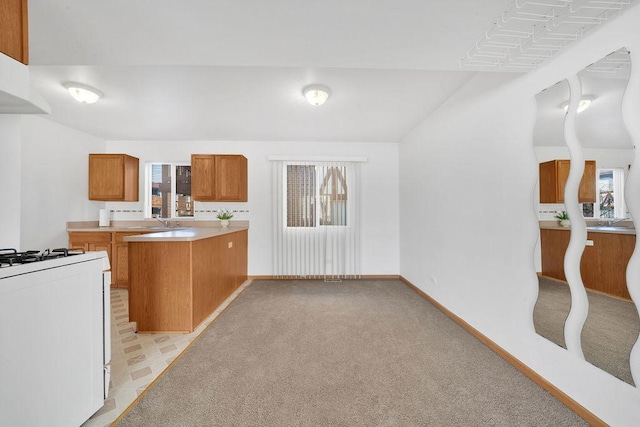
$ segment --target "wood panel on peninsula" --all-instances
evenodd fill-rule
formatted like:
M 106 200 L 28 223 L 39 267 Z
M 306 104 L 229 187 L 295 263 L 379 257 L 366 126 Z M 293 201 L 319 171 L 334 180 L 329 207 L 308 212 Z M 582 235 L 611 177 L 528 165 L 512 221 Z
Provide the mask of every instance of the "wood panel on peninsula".
M 197 232 L 179 232 L 161 233 L 145 236 L 135 236 L 124 238 L 129 244 L 129 308 L 130 320 L 137 323 L 138 332 L 156 333 L 171 332 L 192 332 L 229 296 L 247 279 L 247 229 L 231 230 L 223 232 L 198 235 Z

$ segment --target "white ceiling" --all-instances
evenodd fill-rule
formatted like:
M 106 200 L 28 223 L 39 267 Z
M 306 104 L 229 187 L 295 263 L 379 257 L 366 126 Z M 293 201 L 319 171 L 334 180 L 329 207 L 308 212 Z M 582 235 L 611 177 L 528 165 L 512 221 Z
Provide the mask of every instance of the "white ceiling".
M 50 119 L 108 140 L 163 140 L 174 139 L 333 141 L 367 141 L 396 142 L 433 111 L 474 74 L 460 69 L 458 62 L 512 0 L 381 0 L 373 1 L 299 0 L 224 0 L 29 0 L 30 70 L 34 87 L 52 107 Z M 65 81 L 78 81 L 98 88 L 106 96 L 95 105 L 76 104 L 61 86 Z M 313 82 L 330 86 L 333 95 L 323 107 L 313 107 L 303 102 L 302 87 Z
M 588 108 L 577 115 L 576 122 L 576 134 L 583 148 L 632 149 L 634 145 L 622 119 L 622 99 L 628 83 L 630 65 L 627 50 L 623 48 L 579 72 L 583 98 L 588 98 L 593 100 Z M 564 136 L 564 123 L 566 112 L 562 107 L 569 99 L 570 94 L 568 82 L 564 80 L 536 95 L 538 113 L 533 138 L 533 146 L 566 146 Z M 617 58 L 612 65 L 610 58 Z

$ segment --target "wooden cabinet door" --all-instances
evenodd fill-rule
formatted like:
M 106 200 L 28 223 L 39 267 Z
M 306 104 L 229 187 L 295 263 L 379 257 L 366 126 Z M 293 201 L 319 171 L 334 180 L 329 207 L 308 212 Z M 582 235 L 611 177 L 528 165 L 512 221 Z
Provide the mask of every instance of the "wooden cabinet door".
M 626 268 L 634 249 L 636 235 L 608 233 L 588 232 L 587 239 L 593 242 L 593 246 L 586 246 L 581 261 L 581 273 L 584 287 L 629 300 L 631 299 L 627 286 L 626 277 Z
M 90 250 L 89 247 L 89 243 L 87 242 L 83 242 L 75 240 L 70 240 L 69 243 L 69 248 L 72 249 L 82 249 L 86 252 Z
M 128 289 L 129 287 L 129 249 L 128 242 L 124 242 L 124 237 L 128 236 L 146 234 L 151 232 L 115 232 L 113 237 L 112 250 L 112 257 L 113 261 L 111 266 L 112 274 L 112 281 L 116 287 Z
M 128 267 L 128 243 L 125 242 L 121 243 L 114 243 L 113 248 L 113 256 L 114 262 L 112 268 L 112 273 L 113 279 L 117 287 L 128 288 L 128 284 L 129 280 L 128 275 L 129 268 Z
M 568 177 L 570 168 L 570 160 L 554 160 L 539 164 L 540 203 L 564 203 L 564 191 Z M 585 167 L 578 194 L 580 203 L 592 203 L 596 202 L 596 162 L 588 159 L 585 163 Z
M 557 187 L 558 189 L 557 178 L 556 163 L 552 161 L 550 162 L 544 162 L 539 164 L 539 181 L 540 203 L 556 203 L 558 200 Z
M 570 230 L 558 230 L 540 229 L 541 256 L 542 266 L 542 275 L 561 280 L 566 280 L 564 269 L 564 261 L 565 253 L 569 243 L 570 235 Z
M 105 251 L 107 253 L 112 270 L 113 270 L 113 260 L 111 248 L 112 242 L 112 232 L 69 232 L 69 248 L 82 248 L 86 251 Z M 112 285 L 115 284 L 113 274 L 112 276 Z
M 108 253 L 110 260 L 111 258 L 111 244 L 110 242 L 108 243 L 89 243 L 89 251 L 104 251 Z
M 110 232 L 69 232 L 69 246 L 75 248 L 83 248 L 87 251 L 107 251 L 110 255 L 110 246 L 112 237 Z
M 122 154 L 89 154 L 89 200 L 114 201 L 138 201 L 139 171 L 139 161 L 137 158 Z
M 191 195 L 194 200 L 203 201 L 248 201 L 248 181 L 247 158 L 241 155 L 223 155 L 193 154 L 191 157 Z
M 595 243 L 594 244 L 585 246 L 580 262 L 580 266 L 581 278 L 585 287 L 586 288 L 597 289 L 597 285 L 601 285 L 602 278 L 605 277 L 606 273 L 602 271 L 602 263 L 600 262 L 598 253 L 600 246 L 599 237 L 607 236 L 607 234 L 601 233 L 592 233 L 588 232 L 587 239 Z M 593 286 L 597 283 L 596 287 Z
M 247 159 L 241 155 L 215 155 L 215 187 L 216 199 L 219 201 L 247 201 L 248 197 L 247 190 Z
M 570 160 L 560 160 L 556 162 L 556 182 L 555 186 L 556 200 L 559 202 L 564 202 L 564 191 L 569 174 L 570 170 Z
M 587 160 L 585 163 L 585 167 L 583 176 L 580 184 L 579 191 L 579 203 L 595 203 L 597 199 L 596 188 L 596 161 Z
M 207 155 L 195 154 L 191 156 L 191 194 L 193 200 L 204 201 L 216 201 L 215 186 L 215 155 Z
M 4 0 L 0 2 L 0 28 L 2 28 L 2 37 L 0 37 L 0 52 L 26 65 L 28 64 L 28 25 L 27 0 Z

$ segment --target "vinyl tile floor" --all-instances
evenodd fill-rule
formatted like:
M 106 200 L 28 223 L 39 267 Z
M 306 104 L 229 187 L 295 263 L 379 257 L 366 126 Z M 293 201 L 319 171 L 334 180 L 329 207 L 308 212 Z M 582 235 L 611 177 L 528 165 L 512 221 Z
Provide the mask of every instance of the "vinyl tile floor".
M 112 345 L 111 378 L 108 396 L 103 407 L 81 426 L 85 427 L 110 426 L 136 399 L 189 345 L 251 282 L 247 280 L 205 320 L 194 332 L 187 334 L 140 334 L 135 332 L 135 323 L 129 321 L 128 308 L 128 292 L 124 289 L 111 289 L 111 341 Z

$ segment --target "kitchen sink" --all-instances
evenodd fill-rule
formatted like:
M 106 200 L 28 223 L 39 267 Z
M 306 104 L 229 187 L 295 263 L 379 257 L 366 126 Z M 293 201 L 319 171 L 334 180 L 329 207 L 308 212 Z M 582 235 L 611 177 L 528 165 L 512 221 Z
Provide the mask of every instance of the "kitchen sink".
M 155 226 L 147 226 L 142 228 L 145 228 L 143 229 L 160 230 L 179 230 L 183 228 L 181 227 L 173 227 Z
M 182 229 L 182 227 L 167 227 L 159 225 L 157 226 L 129 226 L 119 227 L 117 228 L 132 230 L 164 230 L 162 231 L 177 230 Z

